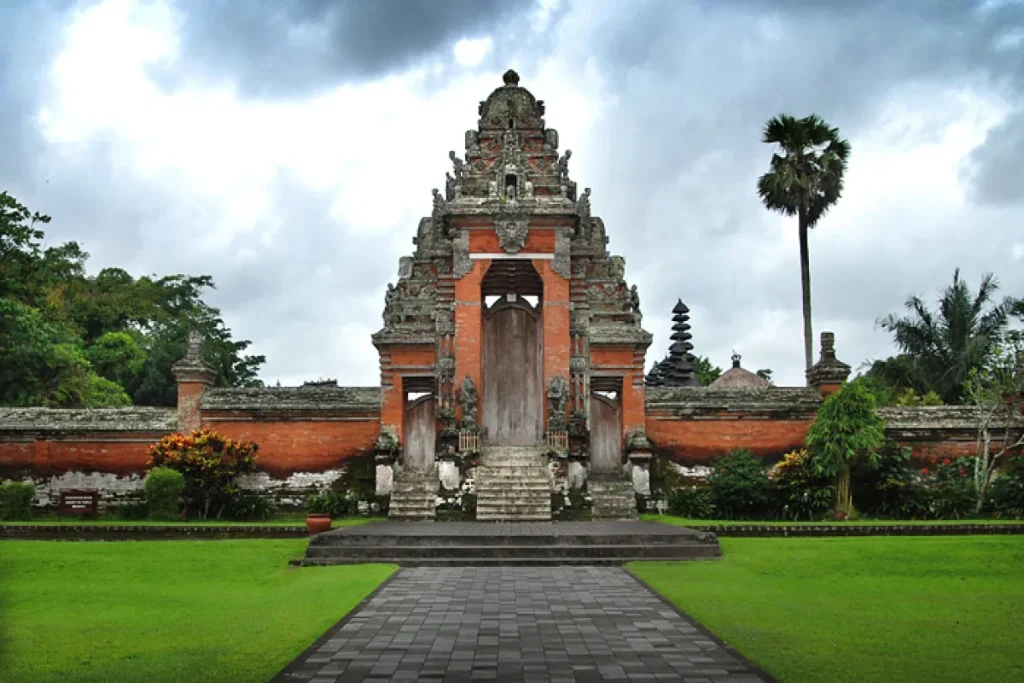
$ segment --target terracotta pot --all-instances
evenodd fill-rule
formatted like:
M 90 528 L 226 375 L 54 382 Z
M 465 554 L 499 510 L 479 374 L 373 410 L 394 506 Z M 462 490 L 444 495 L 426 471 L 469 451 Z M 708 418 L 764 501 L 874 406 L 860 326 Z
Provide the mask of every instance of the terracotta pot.
M 313 535 L 327 531 L 331 528 L 332 519 L 330 515 L 326 514 L 320 514 L 308 513 L 306 519 L 306 524 L 309 534 Z

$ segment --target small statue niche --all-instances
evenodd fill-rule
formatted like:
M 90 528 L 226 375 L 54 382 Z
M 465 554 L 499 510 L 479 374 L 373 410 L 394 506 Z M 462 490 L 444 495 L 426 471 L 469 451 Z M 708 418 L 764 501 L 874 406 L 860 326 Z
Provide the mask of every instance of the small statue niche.
M 518 190 L 518 177 L 514 174 L 506 174 L 505 179 L 505 196 L 507 199 L 514 200 L 517 198 Z

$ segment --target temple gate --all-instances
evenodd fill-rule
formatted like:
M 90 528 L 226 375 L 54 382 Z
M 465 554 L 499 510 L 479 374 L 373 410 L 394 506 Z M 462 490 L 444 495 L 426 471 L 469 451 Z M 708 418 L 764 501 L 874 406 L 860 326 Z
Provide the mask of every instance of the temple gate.
M 644 450 L 644 356 L 652 336 L 642 328 L 638 293 L 625 282 L 625 259 L 608 254 L 604 222 L 591 215 L 589 188 L 580 193 L 568 173 L 571 151 L 558 152 L 558 132 L 544 125 L 545 105 L 520 85 L 517 73 L 508 71 L 501 86 L 480 104 L 478 126 L 465 134 L 465 154 L 448 153 L 454 167 L 446 176 L 445 192 L 435 189 L 432 215 L 419 221 L 413 256 L 400 259 L 397 285 L 387 285 L 383 328 L 372 337 L 381 359 L 382 399 L 381 459 L 387 466 L 397 455 L 391 516 L 409 516 L 427 509 L 439 489 L 457 486 L 466 462 L 478 457 L 478 519 L 550 519 L 550 497 L 537 482 L 551 482 L 549 463 L 603 475 L 603 491 L 629 485 L 624 473 L 630 448 Z M 595 516 L 635 516 L 635 511 L 604 508 L 593 491 Z M 571 477 L 574 486 L 585 486 L 586 476 Z M 428 477 L 436 452 L 438 476 Z M 428 448 L 432 422 L 435 448 Z

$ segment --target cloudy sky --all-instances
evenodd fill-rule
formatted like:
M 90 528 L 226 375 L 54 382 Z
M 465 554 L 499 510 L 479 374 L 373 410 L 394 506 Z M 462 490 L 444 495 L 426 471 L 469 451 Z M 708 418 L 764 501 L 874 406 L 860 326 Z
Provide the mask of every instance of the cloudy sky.
M 571 174 L 581 187 L 593 187 L 593 211 L 605 219 L 613 251 L 627 257 L 627 277 L 641 292 L 646 327 L 656 334 L 648 364 L 665 353 L 671 307 L 679 296 L 691 307 L 695 351 L 724 366 L 735 348 L 749 369 L 771 367 L 781 385 L 803 384 L 799 275 L 795 221 L 765 212 L 754 191 L 772 150 L 758 140 L 763 122 L 779 112 L 821 115 L 850 139 L 853 149 L 844 198 L 811 234 L 814 327 L 836 332 L 838 356 L 854 366 L 893 353 L 889 338 L 873 324 L 913 292 L 933 298 L 959 265 L 973 288 L 986 270 L 999 275 L 1005 292 L 1024 296 L 1024 3 L 1013 0 L 966 1 L 700 0 L 374 0 L 154 0 L 0 2 L 5 41 L 0 44 L 0 187 L 54 219 L 47 231 L 49 244 L 76 239 L 91 253 L 90 269 L 119 266 L 135 274 L 212 274 L 219 288 L 209 296 L 233 331 L 268 358 L 262 377 L 273 384 L 336 376 L 342 384 L 376 384 L 379 372 L 370 334 L 380 327 L 384 291 L 445 174 L 449 149 L 463 150 L 463 131 L 476 126 L 477 105 L 513 66 L 527 88 L 547 103 L 547 122 L 573 151 Z

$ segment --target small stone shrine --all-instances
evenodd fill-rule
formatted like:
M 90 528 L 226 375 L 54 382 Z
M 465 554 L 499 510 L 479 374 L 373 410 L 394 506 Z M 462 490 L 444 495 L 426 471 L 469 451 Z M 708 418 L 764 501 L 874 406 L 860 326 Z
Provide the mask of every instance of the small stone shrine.
M 519 84 L 519 75 L 509 70 L 502 85 L 480 104 L 478 128 L 466 132 L 464 154 L 448 153 L 453 165 L 442 192 L 434 188 L 432 213 L 418 222 L 413 255 L 399 259 L 398 282 L 387 286 L 382 329 L 372 336 L 380 357 L 383 390 L 378 471 L 382 489 L 393 483 L 390 509 L 392 517 L 430 517 L 437 493 L 462 487 L 469 473 L 504 477 L 490 491 L 506 490 L 499 502 L 481 490 L 477 505 L 494 519 L 550 519 L 550 509 L 530 497 L 528 482 L 539 482 L 547 468 L 563 474 L 570 487 L 583 488 L 589 474 L 620 483 L 633 496 L 625 445 L 644 442 L 644 357 L 653 337 L 641 327 L 638 290 L 626 282 L 624 258 L 609 254 L 604 222 L 591 214 L 590 189 L 579 191 L 569 172 L 570 150 L 560 151 L 558 132 L 544 125 L 545 104 Z M 634 507 L 612 515 L 636 516 Z

